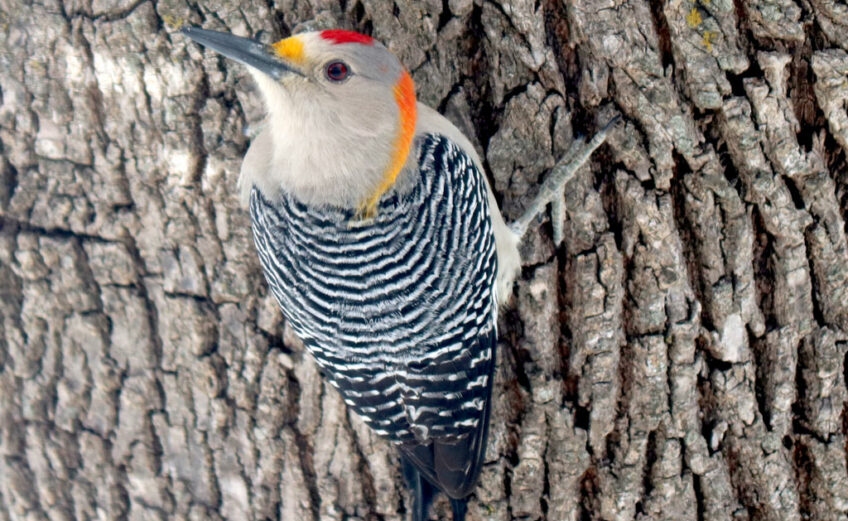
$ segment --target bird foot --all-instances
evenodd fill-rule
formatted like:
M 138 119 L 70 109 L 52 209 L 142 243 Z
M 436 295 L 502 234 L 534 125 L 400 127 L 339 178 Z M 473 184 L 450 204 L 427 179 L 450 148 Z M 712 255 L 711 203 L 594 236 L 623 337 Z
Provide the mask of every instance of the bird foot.
M 565 211 L 564 194 L 565 186 L 574 176 L 576 172 L 589 158 L 596 149 L 603 143 L 614 124 L 621 118 L 617 115 L 613 118 L 596 134 L 588 142 L 580 139 L 574 141 L 543 183 L 536 197 L 526 211 L 509 226 L 518 237 L 523 237 L 530 225 L 545 209 L 547 205 L 551 204 L 554 241 L 557 248 L 561 243 L 564 236 L 563 225 L 565 217 Z

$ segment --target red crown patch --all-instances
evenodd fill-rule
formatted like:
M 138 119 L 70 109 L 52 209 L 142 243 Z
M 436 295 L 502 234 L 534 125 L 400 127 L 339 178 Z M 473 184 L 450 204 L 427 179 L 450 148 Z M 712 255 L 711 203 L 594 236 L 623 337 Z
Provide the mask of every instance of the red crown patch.
M 320 34 L 323 39 L 331 41 L 335 44 L 352 43 L 358 43 L 366 45 L 373 45 L 374 39 L 367 35 L 352 31 L 335 29 L 337 30 L 323 30 Z

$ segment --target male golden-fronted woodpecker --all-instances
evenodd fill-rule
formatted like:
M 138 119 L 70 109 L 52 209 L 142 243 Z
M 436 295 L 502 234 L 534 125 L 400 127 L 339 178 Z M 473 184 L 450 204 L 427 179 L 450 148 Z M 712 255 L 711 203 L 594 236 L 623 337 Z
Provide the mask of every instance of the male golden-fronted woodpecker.
M 414 498 L 413 521 L 424 521 L 435 488 L 450 496 L 454 521 L 465 519 L 466 499 L 476 485 L 485 453 L 495 359 L 498 298 L 508 295 L 520 263 L 517 244 L 526 227 L 577 168 L 603 140 L 603 131 L 585 146 L 571 148 L 569 165 L 561 164 L 544 185 L 531 210 L 510 227 L 504 223 L 478 157 L 468 139 L 443 116 L 416 101 L 413 81 L 398 59 L 380 43 L 363 34 L 341 30 L 301 33 L 271 44 L 187 26 L 181 31 L 197 42 L 248 66 L 264 97 L 268 119 L 244 159 L 239 180 L 243 199 L 249 205 L 255 243 L 267 281 L 285 316 L 345 403 L 379 434 L 398 446 Z

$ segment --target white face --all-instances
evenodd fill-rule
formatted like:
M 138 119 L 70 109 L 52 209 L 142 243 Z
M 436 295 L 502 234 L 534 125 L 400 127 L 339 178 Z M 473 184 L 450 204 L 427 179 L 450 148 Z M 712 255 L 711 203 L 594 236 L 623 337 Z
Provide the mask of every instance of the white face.
M 316 32 L 300 34 L 273 44 L 268 48 L 293 71 L 276 78 L 255 68 L 250 69 L 265 98 L 273 147 L 270 173 L 275 183 L 306 201 L 322 201 L 331 193 L 329 204 L 354 207 L 367 199 L 382 182 L 386 171 L 394 160 L 400 128 L 400 111 L 397 98 L 396 86 L 405 72 L 397 58 L 378 42 L 360 43 L 338 43 Z
M 355 136 L 372 136 L 397 127 L 398 111 L 394 88 L 404 71 L 396 57 L 378 42 L 374 41 L 369 45 L 358 43 L 336 43 L 321 36 L 319 32 L 296 35 L 271 46 L 275 53 L 295 71 L 276 80 L 270 77 L 259 78 L 259 71 L 254 73 L 266 98 L 269 112 L 272 117 L 301 119 L 300 124 L 311 127 L 320 122 L 327 126 L 322 131 L 328 134 L 343 133 Z M 283 89 L 285 94 L 273 91 Z

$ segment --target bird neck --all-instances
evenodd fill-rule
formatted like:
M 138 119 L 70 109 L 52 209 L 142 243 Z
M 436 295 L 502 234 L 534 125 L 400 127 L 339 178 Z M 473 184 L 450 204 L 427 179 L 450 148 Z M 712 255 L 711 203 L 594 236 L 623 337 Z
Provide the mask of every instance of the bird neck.
M 395 85 L 393 94 L 398 107 L 399 118 L 397 135 L 394 142 L 390 161 L 385 170 L 382 181 L 373 193 L 361 205 L 358 213 L 365 218 L 373 217 L 380 199 L 384 193 L 393 187 L 407 160 L 412 144 L 415 133 L 416 123 L 416 100 L 413 81 L 408 72 L 404 70 L 399 81 Z

